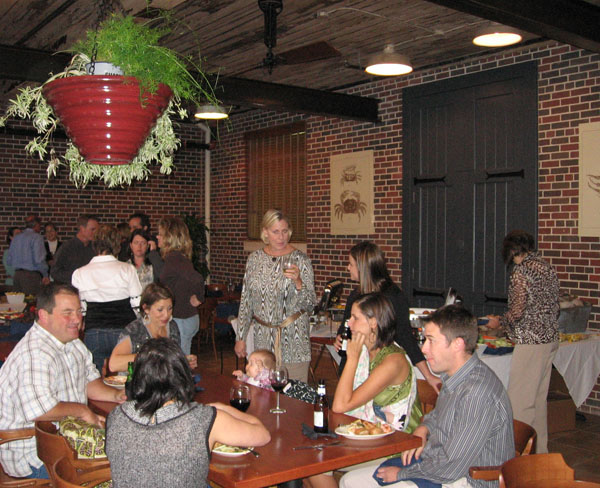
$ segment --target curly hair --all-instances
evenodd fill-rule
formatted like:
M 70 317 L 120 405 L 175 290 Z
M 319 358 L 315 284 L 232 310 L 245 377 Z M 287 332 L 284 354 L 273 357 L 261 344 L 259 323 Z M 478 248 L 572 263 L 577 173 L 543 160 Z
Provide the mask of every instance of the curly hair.
M 192 259 L 192 243 L 188 227 L 181 218 L 175 217 L 162 217 L 158 225 L 162 241 L 161 254 L 164 256 L 173 251 L 178 251 L 185 255 L 188 259 Z

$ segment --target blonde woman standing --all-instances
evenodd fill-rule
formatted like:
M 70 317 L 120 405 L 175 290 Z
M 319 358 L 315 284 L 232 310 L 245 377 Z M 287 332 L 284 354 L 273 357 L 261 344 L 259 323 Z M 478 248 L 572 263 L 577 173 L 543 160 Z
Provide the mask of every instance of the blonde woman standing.
M 265 246 L 248 257 L 239 313 L 240 326 L 234 352 L 240 357 L 246 357 L 246 338 L 252 325 L 254 330 L 254 344 L 257 349 L 265 349 L 273 351 L 278 359 L 288 370 L 290 379 L 307 381 L 311 355 L 310 349 L 309 318 L 316 302 L 313 269 L 309 258 L 303 253 L 289 244 L 292 232 L 289 220 L 281 211 L 272 209 L 266 212 L 263 218 L 261 236 Z
M 165 217 L 160 220 L 158 227 L 159 231 L 157 238 L 163 260 L 162 265 L 158 271 L 159 281 L 170 290 L 174 297 L 173 319 L 179 328 L 181 339 L 181 347 L 185 355 L 189 355 L 191 351 L 191 343 L 194 336 L 199 331 L 199 317 L 197 308 L 204 299 L 204 278 L 195 270 L 191 260 L 192 254 L 192 243 L 187 226 L 179 217 Z

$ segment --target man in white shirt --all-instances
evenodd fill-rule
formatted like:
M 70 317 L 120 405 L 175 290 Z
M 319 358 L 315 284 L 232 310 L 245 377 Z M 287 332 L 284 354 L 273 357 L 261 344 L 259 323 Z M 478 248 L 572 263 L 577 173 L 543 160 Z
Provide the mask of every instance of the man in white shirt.
M 122 402 L 126 399 L 123 392 L 105 385 L 93 363 L 91 353 L 79 339 L 82 322 L 81 307 L 77 289 L 70 285 L 52 283 L 43 287 L 37 298 L 38 319 L 9 356 L 0 371 L 0 429 L 14 429 L 31 428 L 36 420 L 57 421 L 66 416 L 71 415 L 96 425 L 104 425 L 105 419 L 91 411 L 87 405 L 87 399 L 117 402 Z M 35 438 L 22 441 L 14 441 L 0 446 L 0 460 L 4 469 L 9 475 L 19 477 L 48 477 L 42 462 L 37 456 Z

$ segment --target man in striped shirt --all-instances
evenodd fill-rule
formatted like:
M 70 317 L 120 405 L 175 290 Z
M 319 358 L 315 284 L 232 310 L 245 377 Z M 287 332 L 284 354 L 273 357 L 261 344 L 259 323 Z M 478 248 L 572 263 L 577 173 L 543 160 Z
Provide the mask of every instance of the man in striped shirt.
M 0 430 L 31 428 L 36 420 L 58 421 L 69 414 L 96 425 L 104 425 L 105 419 L 91 411 L 87 405 L 88 398 L 122 403 L 125 399 L 123 392 L 105 385 L 92 361 L 92 354 L 79 339 L 82 322 L 81 306 L 77 289 L 70 285 L 52 283 L 43 287 L 37 298 L 38 318 L 31 328 L 9 356 L 0 371 Z M 35 438 L 6 443 L 0 447 L 0 460 L 5 471 L 11 476 L 22 477 L 49 478 L 37 454 Z
M 373 468 L 364 468 L 349 472 L 342 478 L 340 486 L 345 488 L 356 487 L 365 488 L 391 484 L 395 487 L 437 488 L 442 487 L 462 488 L 471 486 L 480 488 L 498 486 L 498 482 L 475 480 L 468 476 L 469 466 L 499 465 L 515 455 L 511 404 L 503 385 L 494 373 L 475 354 L 478 332 L 475 317 L 460 305 L 450 305 L 439 309 L 426 319 L 425 332 L 426 341 L 423 347 L 423 352 L 432 371 L 441 375 L 442 387 L 434 410 L 423 418 L 422 424 L 412 433 L 422 438 L 423 446 L 402 453 L 400 457 L 390 459 L 381 464 L 373 473 Z

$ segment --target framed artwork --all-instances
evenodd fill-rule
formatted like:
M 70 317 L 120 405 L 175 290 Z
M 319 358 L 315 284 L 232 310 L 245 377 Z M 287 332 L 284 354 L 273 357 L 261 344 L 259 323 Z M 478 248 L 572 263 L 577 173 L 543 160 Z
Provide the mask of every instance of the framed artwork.
M 579 127 L 579 154 L 580 158 L 579 175 L 579 235 L 600 237 L 600 122 L 581 124 Z
M 331 196 L 331 206 L 330 210 L 331 230 L 331 235 L 373 234 L 375 232 L 374 225 L 374 186 L 373 169 L 374 155 L 373 151 L 360 151 L 346 154 L 331 156 L 330 160 Z

